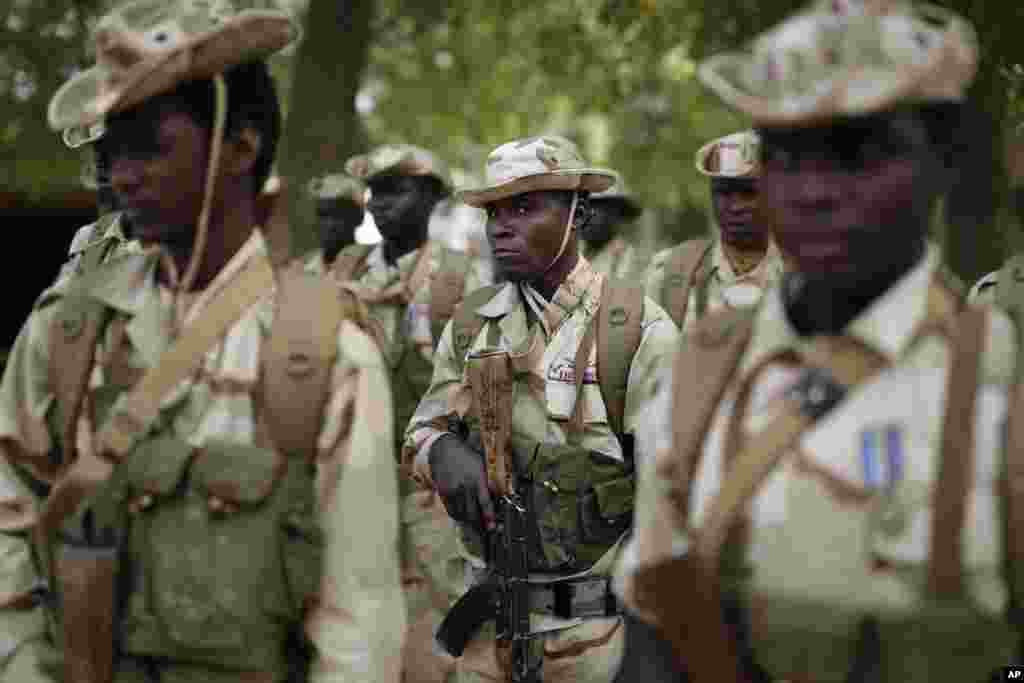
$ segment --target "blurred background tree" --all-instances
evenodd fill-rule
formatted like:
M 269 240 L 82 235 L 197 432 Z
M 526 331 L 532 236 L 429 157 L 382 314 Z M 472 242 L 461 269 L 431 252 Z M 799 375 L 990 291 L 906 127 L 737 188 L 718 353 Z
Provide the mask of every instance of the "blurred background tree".
M 288 113 L 279 170 L 297 190 L 315 173 L 339 169 L 346 156 L 371 144 L 405 141 L 434 149 L 450 161 L 458 184 L 473 180 L 491 147 L 511 138 L 541 132 L 558 132 L 574 138 L 593 162 L 618 169 L 649 210 L 637 239 L 652 249 L 707 230 L 707 183 L 693 170 L 693 152 L 706 140 L 750 125 L 722 105 L 695 79 L 695 63 L 712 52 L 738 47 L 803 4 L 790 0 L 523 0 L 515 3 L 486 3 L 475 0 L 351 0 L 248 0 L 249 5 L 283 5 L 295 12 L 304 25 L 304 41 L 273 62 Z M 1011 194 L 1012 183 L 1003 151 L 1024 110 L 1024 43 L 1012 35 L 1021 18 L 1018 5 L 987 0 L 938 0 L 968 17 L 978 29 L 983 54 L 964 149 L 968 166 L 945 205 L 944 219 L 936 221 L 936 232 L 955 270 L 966 282 L 999 265 L 1010 249 L 1023 248 Z M 66 150 L 45 124 L 45 105 L 60 81 L 89 61 L 84 38 L 97 13 L 111 3 L 100 0 L 0 0 L 0 190 L 45 199 L 77 184 L 83 156 Z M 292 249 L 303 250 L 315 241 L 306 204 L 294 203 Z

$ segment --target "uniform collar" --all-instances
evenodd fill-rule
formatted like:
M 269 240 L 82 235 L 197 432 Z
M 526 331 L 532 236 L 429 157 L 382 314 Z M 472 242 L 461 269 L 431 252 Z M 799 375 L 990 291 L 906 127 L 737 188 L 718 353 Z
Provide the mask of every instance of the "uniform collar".
M 870 305 L 848 324 L 843 332 L 893 361 L 903 356 L 928 313 L 929 292 L 940 262 L 937 248 L 930 244 L 923 258 Z M 790 323 L 784 308 L 780 281 L 766 294 L 765 299 L 756 316 L 754 331 L 743 365 L 745 371 L 773 353 L 787 349 L 801 349 L 809 340 L 800 336 Z
M 774 241 L 770 241 L 765 255 L 755 268 L 743 275 L 737 275 L 725 252 L 720 238 L 713 243 L 711 258 L 711 262 L 714 274 L 722 284 L 727 285 L 740 281 L 755 280 L 764 284 L 776 281 L 781 274 L 783 267 L 781 255 Z
M 378 242 L 366 257 L 366 266 L 372 272 L 386 273 L 387 279 L 384 285 L 409 278 L 418 261 L 418 257 L 423 250 L 433 250 L 437 243 L 433 240 L 428 240 L 422 246 L 403 255 L 393 264 L 388 263 L 383 255 L 384 241 Z

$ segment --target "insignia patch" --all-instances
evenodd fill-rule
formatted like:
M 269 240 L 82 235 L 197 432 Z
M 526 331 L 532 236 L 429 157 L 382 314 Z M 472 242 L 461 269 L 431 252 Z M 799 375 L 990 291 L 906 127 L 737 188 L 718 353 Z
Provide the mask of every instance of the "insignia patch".
M 572 361 L 565 360 L 556 362 L 549 367 L 547 380 L 563 383 L 574 384 L 576 380 L 575 366 Z M 597 382 L 596 375 L 596 364 L 588 364 L 584 371 L 583 384 L 594 384 Z
M 860 434 L 860 457 L 864 484 L 870 491 L 891 491 L 904 477 L 905 437 L 904 427 L 898 424 L 886 424 L 865 428 Z

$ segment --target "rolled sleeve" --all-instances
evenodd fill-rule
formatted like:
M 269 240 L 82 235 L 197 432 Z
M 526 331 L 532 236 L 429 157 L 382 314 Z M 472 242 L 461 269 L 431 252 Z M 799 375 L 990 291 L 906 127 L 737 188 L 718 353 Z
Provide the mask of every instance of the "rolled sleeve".
M 398 495 L 394 456 L 392 404 L 387 372 L 378 353 L 366 339 L 359 339 L 360 355 L 373 357 L 371 362 L 341 363 L 335 370 L 335 392 L 329 404 L 321 444 L 331 440 L 332 434 L 340 435 L 335 445 L 319 459 L 321 523 L 325 534 L 324 576 L 320 600 L 310 616 L 308 631 L 318 653 L 311 680 L 319 682 L 377 681 L 396 683 L 400 680 L 400 657 L 406 620 L 400 585 L 398 546 Z M 353 330 L 343 331 L 345 347 L 351 351 Z

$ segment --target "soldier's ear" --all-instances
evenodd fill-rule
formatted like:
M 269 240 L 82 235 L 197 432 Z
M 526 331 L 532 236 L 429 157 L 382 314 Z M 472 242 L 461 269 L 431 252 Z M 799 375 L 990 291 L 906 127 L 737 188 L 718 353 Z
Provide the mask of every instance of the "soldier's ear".
M 578 201 L 572 221 L 574 230 L 582 230 L 590 221 L 593 215 L 593 209 L 588 201 L 585 197 L 581 197 Z

